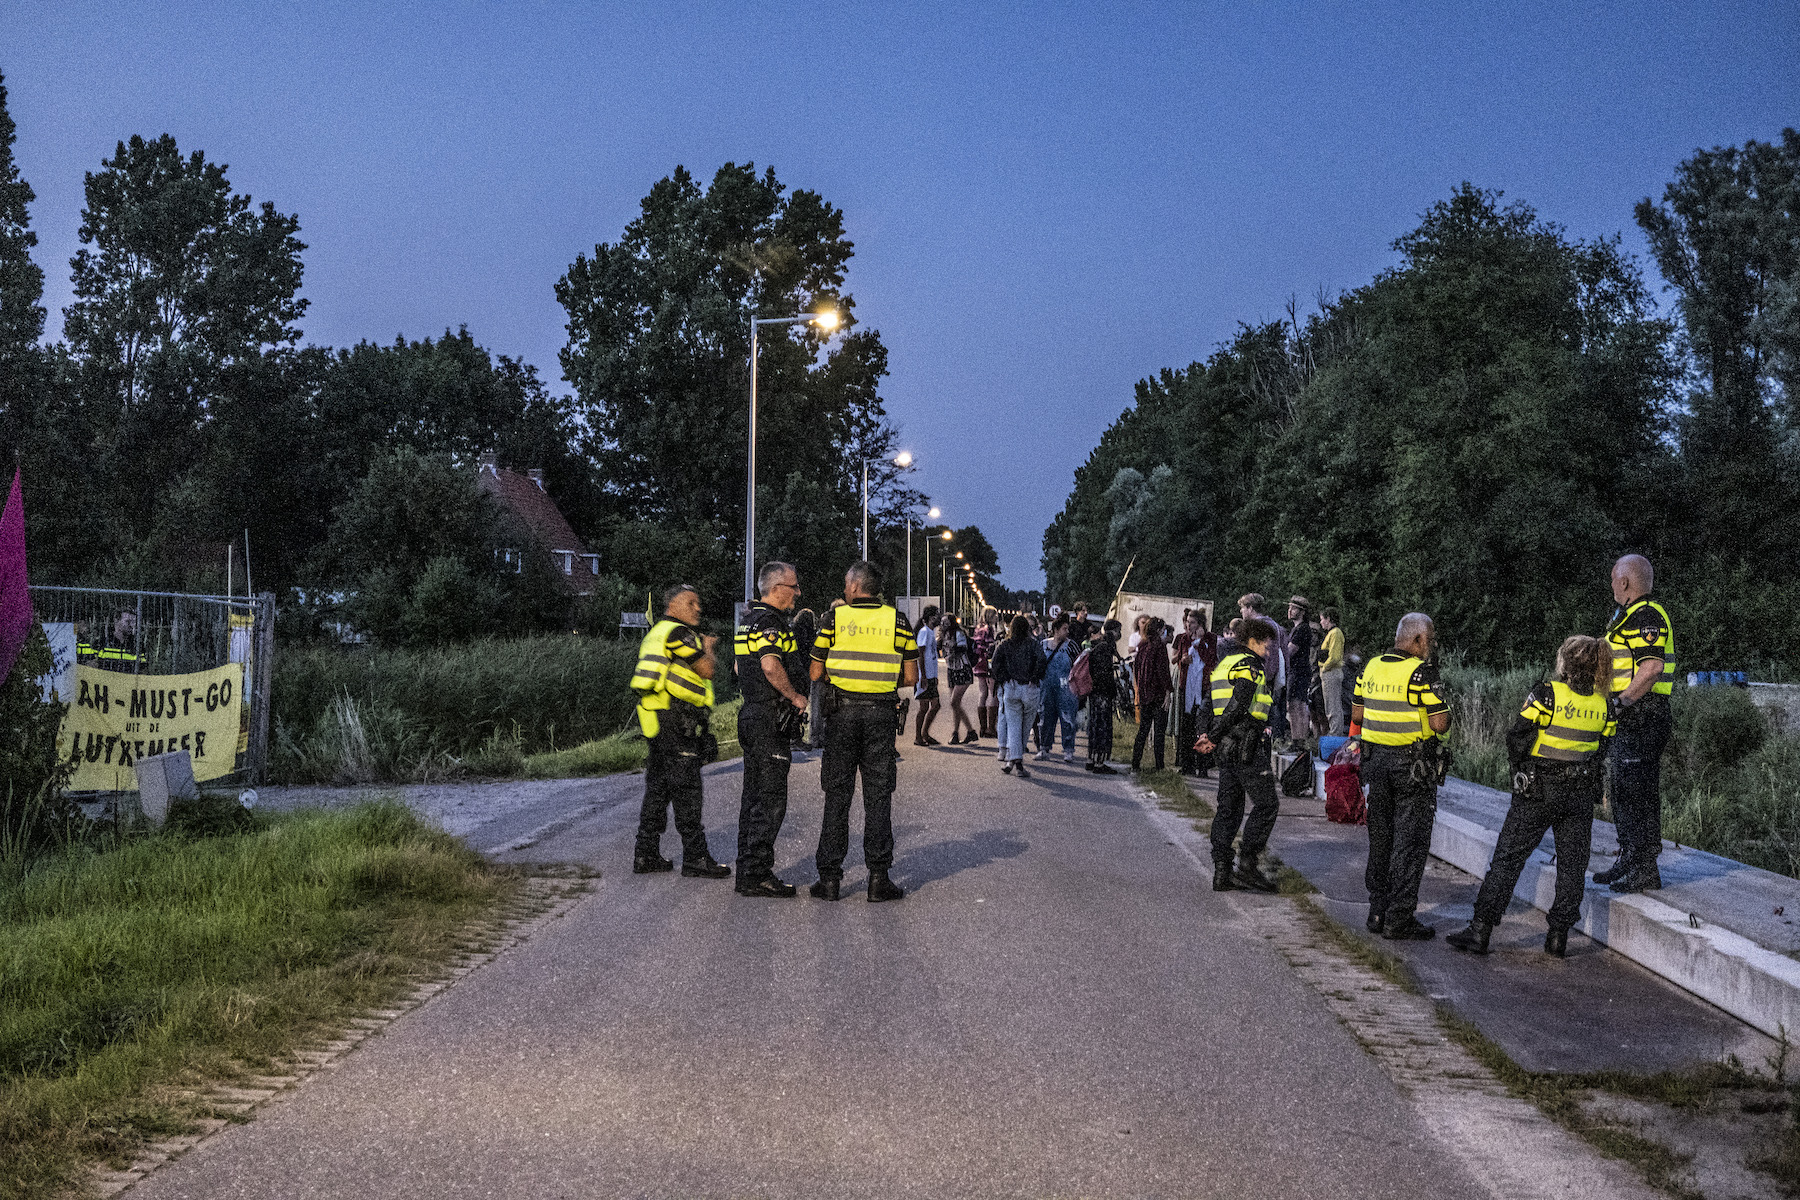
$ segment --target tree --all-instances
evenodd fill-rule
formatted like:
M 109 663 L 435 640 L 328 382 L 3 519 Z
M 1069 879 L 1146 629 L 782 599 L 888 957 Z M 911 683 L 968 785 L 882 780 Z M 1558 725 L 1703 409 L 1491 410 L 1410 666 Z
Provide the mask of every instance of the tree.
M 383 642 L 418 645 L 441 644 L 479 636 L 553 629 L 565 619 L 568 607 L 547 552 L 479 490 L 472 471 L 443 455 L 423 455 L 403 445 L 375 462 L 347 498 L 333 510 L 330 532 L 312 573 L 347 592 L 340 608 L 351 624 Z M 504 549 L 523 556 L 517 570 L 500 556 Z
M 19 174 L 12 152 L 17 130 L 8 110 L 4 76 L 0 74 L 0 447 L 17 448 L 30 421 L 29 410 L 41 378 L 42 363 L 38 345 L 45 324 L 42 304 L 43 274 L 30 255 L 38 236 L 30 229 L 28 208 L 36 193 Z
M 749 320 L 833 307 L 842 315 L 844 335 L 830 344 L 813 325 L 766 326 L 760 336 L 758 480 L 780 496 L 796 472 L 838 496 L 857 497 L 863 462 L 870 462 L 875 515 L 888 516 L 916 498 L 898 485 L 894 435 L 877 390 L 888 363 L 878 334 L 854 329 L 854 299 L 842 289 L 854 245 L 844 235 L 843 214 L 811 191 L 788 192 L 772 171 L 727 162 L 704 190 L 683 167 L 656 183 L 617 243 L 596 244 L 592 257 L 579 255 L 556 287 L 569 318 L 562 370 L 576 390 L 589 433 L 585 444 L 610 492 L 612 525 L 633 530 L 634 562 L 621 565 L 628 575 L 667 582 L 663 545 L 717 542 L 708 583 L 715 593 L 731 594 L 742 565 L 730 551 L 744 520 Z M 810 523 L 849 515 L 835 500 L 806 514 Z M 854 554 L 857 517 L 844 522 L 842 547 Z M 773 546 L 758 544 L 758 557 L 770 557 Z M 816 527 L 806 538 L 824 542 Z
M 1789 523 L 1766 520 L 1769 511 L 1787 511 L 1800 501 L 1800 465 L 1791 446 L 1800 406 L 1800 239 L 1793 233 L 1800 220 L 1800 133 L 1788 128 L 1779 142 L 1700 150 L 1680 164 L 1659 205 L 1645 198 L 1635 211 L 1665 279 L 1676 294 L 1688 346 L 1698 369 L 1680 427 L 1682 458 L 1678 505 L 1685 546 L 1709 545 L 1704 570 L 1717 577 L 1739 559 L 1791 564 L 1800 552 L 1800 539 Z
M 1132 588 L 1200 597 L 1302 591 L 1342 609 L 1353 635 L 1371 639 L 1409 608 L 1437 615 L 1446 644 L 1491 660 L 1547 652 L 1565 633 L 1597 627 L 1605 613 L 1601 581 L 1611 557 L 1627 549 L 1653 549 L 1664 530 L 1669 326 L 1655 317 L 1638 273 L 1614 241 L 1574 242 L 1527 207 L 1464 184 L 1394 243 L 1404 262 L 1359 290 L 1322 301 L 1315 316 L 1249 327 L 1205 362 L 1139 383 L 1136 403 L 1105 433 L 1044 541 L 1050 595 L 1109 596 L 1134 553 Z

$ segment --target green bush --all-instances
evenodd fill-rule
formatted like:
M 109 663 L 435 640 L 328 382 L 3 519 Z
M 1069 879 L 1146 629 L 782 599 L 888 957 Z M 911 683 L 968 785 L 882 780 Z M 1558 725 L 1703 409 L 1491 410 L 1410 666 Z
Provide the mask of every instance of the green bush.
M 68 705 L 45 699 L 37 680 L 51 671 L 55 661 L 41 626 L 34 625 L 0 690 L 0 855 L 30 854 L 65 839 L 82 824 L 80 813 L 60 794 L 74 768 L 59 759 L 56 748 L 58 731 Z

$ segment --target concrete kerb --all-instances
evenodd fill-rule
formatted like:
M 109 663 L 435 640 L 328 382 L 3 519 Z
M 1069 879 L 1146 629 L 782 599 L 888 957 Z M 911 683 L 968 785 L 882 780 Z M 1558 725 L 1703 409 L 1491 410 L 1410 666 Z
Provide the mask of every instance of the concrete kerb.
M 1580 930 L 1598 942 L 1773 1037 L 1781 1037 L 1789 1030 L 1800 1030 L 1800 963 L 1727 929 L 1711 924 L 1643 893 L 1619 895 L 1591 882 L 1585 892 Z M 1479 878 L 1485 876 L 1499 832 L 1460 815 L 1439 811 L 1433 832 L 1431 854 Z M 1540 847 L 1528 862 L 1513 895 L 1543 911 L 1554 901 L 1555 859 Z

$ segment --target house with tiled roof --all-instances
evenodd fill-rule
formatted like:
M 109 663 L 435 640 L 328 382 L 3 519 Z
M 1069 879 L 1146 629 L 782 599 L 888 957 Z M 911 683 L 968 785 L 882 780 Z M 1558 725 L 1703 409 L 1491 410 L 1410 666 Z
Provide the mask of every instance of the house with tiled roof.
M 515 522 L 552 556 L 564 588 L 575 596 L 591 595 L 600 571 L 598 554 L 589 552 L 546 491 L 542 469 L 530 469 L 523 475 L 499 466 L 495 452 L 485 452 L 479 457 L 478 484 Z M 503 567 L 516 571 L 523 570 L 523 546 L 499 551 Z

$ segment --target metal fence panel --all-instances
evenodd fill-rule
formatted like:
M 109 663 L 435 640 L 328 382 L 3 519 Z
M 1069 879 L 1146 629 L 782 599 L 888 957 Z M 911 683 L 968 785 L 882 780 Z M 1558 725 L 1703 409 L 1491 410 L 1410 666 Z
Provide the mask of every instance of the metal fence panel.
M 76 637 L 97 649 L 112 648 L 131 654 L 131 674 L 179 674 L 211 669 L 233 662 L 244 662 L 247 681 L 247 713 L 234 778 L 259 784 L 267 775 L 274 654 L 275 599 L 273 593 L 234 597 L 113 589 L 81 588 L 36 585 L 29 587 L 37 620 L 46 625 L 66 624 L 74 627 Z M 72 665 L 58 662 L 59 670 Z

